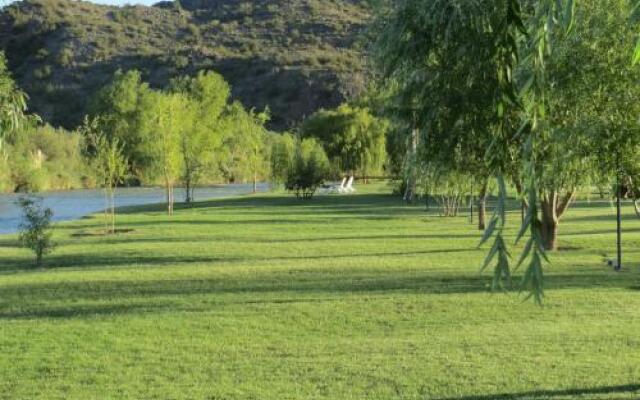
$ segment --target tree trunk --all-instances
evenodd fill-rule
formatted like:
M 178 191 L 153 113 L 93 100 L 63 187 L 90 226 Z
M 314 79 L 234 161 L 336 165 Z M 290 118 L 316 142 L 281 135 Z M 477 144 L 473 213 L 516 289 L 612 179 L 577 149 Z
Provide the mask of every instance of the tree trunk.
M 635 200 L 633 204 L 634 204 L 634 209 L 636 214 L 639 219 L 640 217 L 640 200 Z
M 253 178 L 253 194 L 257 193 L 257 173 L 258 172 L 254 171 Z
M 115 188 L 110 191 L 110 199 L 111 205 L 110 209 L 111 213 L 111 233 L 115 235 Z
M 411 164 L 409 171 L 409 175 L 407 179 L 407 186 L 405 190 L 404 200 L 410 203 L 413 203 L 416 192 L 417 176 L 417 170 L 416 166 L 417 158 L 418 136 L 418 129 L 413 129 L 411 134 L 409 154 L 409 159 Z
M 105 235 L 109 234 L 109 215 L 108 215 L 110 207 L 109 198 L 109 194 L 107 186 L 105 184 L 104 189 L 105 208 L 104 211 L 104 223 Z
M 487 192 L 488 182 L 485 181 L 480 190 L 478 198 L 478 229 L 482 231 L 486 230 L 486 204 Z
M 174 205 L 174 189 L 172 184 L 170 187 L 170 202 L 169 207 L 170 211 L 170 215 L 173 215 Z
M 562 197 L 555 191 L 541 196 L 541 228 L 541 236 L 545 250 L 554 251 L 558 249 L 558 245 L 559 221 L 562 216 L 572 201 L 574 196 L 574 191 L 570 191 Z
M 191 203 L 193 199 L 192 200 L 191 180 L 191 179 L 188 173 L 185 179 L 185 203 L 189 204 L 190 203 Z
M 167 178 L 165 181 L 166 188 L 165 186 L 166 191 L 167 209 L 168 215 L 172 215 L 173 213 L 173 188 L 169 180 Z
M 557 239 L 559 229 L 558 224 L 558 220 L 552 215 L 544 211 L 545 207 L 543 207 L 541 226 L 541 235 L 543 242 L 544 248 L 549 251 L 553 251 L 557 250 L 558 246 Z

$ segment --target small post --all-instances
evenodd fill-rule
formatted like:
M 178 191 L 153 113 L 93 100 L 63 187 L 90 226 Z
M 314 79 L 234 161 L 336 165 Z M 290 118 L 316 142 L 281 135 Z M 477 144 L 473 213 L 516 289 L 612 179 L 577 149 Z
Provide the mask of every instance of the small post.
M 617 222 L 617 264 L 614 269 L 619 272 L 622 268 L 622 264 L 621 233 L 621 200 L 622 192 L 620 172 L 619 167 L 619 154 L 617 160 L 618 167 L 617 176 L 616 204 Z
M 470 196 L 470 223 L 473 223 L 473 207 L 475 199 L 475 196 Z

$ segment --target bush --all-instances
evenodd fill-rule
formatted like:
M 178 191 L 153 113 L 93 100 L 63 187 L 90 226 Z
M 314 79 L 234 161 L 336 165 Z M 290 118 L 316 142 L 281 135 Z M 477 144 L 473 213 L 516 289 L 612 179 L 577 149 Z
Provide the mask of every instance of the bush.
M 286 189 L 295 193 L 296 197 L 300 198 L 309 199 L 313 197 L 317 188 L 321 185 L 328 174 L 329 168 L 329 164 L 328 159 L 321 145 L 314 139 L 305 139 L 296 143 L 296 151 L 293 162 L 287 174 Z
M 64 67 L 69 67 L 72 63 L 75 55 L 73 49 L 69 47 L 65 47 L 60 50 L 57 57 L 58 64 Z
M 20 240 L 24 247 L 31 249 L 35 254 L 35 263 L 36 267 L 40 267 L 44 256 L 52 251 L 54 246 L 51 240 L 51 220 L 53 216 L 53 211 L 49 208 L 44 208 L 42 202 L 42 198 L 35 196 L 23 196 L 18 199 L 18 204 L 22 210 L 23 214 L 23 220 L 20 226 Z

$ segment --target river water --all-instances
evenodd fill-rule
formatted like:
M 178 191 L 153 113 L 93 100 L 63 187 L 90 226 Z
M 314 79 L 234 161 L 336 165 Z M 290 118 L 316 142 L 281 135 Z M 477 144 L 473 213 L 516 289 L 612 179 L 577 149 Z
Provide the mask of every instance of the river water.
M 103 190 L 72 190 L 70 191 L 56 191 L 41 193 L 45 207 L 53 209 L 53 220 L 60 221 L 77 219 L 89 214 L 99 212 L 105 208 L 105 202 Z M 116 193 L 116 207 L 161 203 L 165 201 L 165 193 L 163 188 L 119 188 Z M 5 194 L 0 196 L 0 234 L 17 232 L 21 218 L 21 211 L 16 204 L 19 194 Z M 195 194 L 196 201 L 236 196 L 251 193 L 253 184 L 234 184 L 200 188 L 196 189 Z M 175 190 L 176 201 L 183 201 L 184 190 L 177 188 Z M 268 184 L 259 184 L 258 191 L 263 192 L 269 189 Z

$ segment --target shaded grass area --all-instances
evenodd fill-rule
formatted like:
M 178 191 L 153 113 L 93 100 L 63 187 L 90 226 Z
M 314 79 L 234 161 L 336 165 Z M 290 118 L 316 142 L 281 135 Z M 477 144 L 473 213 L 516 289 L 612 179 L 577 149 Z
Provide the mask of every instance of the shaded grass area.
M 324 196 L 306 202 L 275 194 L 198 203 L 192 207 L 181 206 L 172 218 L 164 215 L 160 206 L 127 208 L 119 218 L 120 235 L 96 236 L 103 223 L 99 216 L 60 224 L 56 230 L 57 251 L 47 259 L 47 270 L 32 270 L 29 253 L 15 246 L 15 236 L 0 236 L 0 398 L 200 399 L 632 399 L 640 397 L 640 273 L 640 222 L 629 208 L 624 214 L 626 266 L 619 274 L 608 269 L 604 261 L 615 253 L 613 210 L 605 204 L 575 207 L 561 223 L 560 251 L 552 255 L 552 264 L 547 270 L 547 297 L 544 309 L 522 301 L 518 293 L 490 294 L 490 276 L 477 273 L 486 250 L 476 248 L 480 235 L 466 217 L 442 218 L 420 206 L 409 207 L 372 185 L 353 196 Z M 509 238 L 515 235 L 520 212 L 513 210 Z

